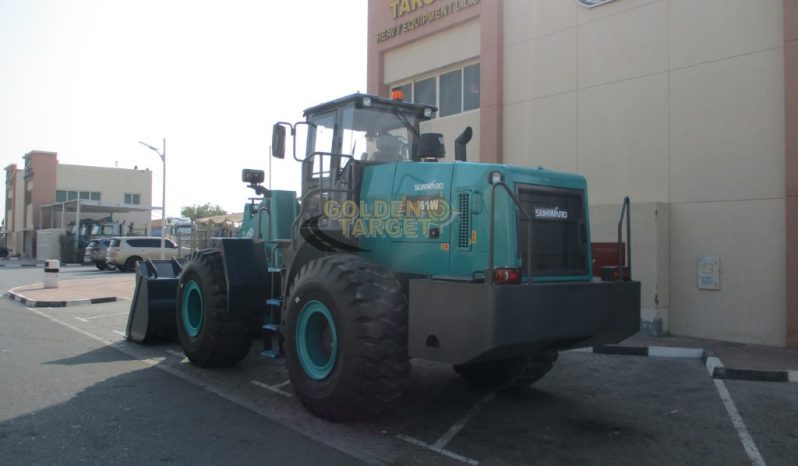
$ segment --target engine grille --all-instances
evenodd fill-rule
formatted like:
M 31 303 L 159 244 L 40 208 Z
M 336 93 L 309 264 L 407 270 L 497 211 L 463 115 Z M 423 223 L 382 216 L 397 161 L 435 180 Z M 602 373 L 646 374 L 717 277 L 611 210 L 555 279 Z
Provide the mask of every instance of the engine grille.
M 471 245 L 470 237 L 471 233 L 471 213 L 470 192 L 462 192 L 458 194 L 458 209 L 460 213 L 460 223 L 458 231 L 458 247 L 461 249 L 469 249 Z
M 587 274 L 587 236 L 585 216 L 584 196 L 582 190 L 522 184 L 516 184 L 519 201 L 532 217 L 532 276 L 566 276 Z M 529 223 L 522 213 L 518 215 L 519 249 L 524 271 L 527 270 L 528 229 Z

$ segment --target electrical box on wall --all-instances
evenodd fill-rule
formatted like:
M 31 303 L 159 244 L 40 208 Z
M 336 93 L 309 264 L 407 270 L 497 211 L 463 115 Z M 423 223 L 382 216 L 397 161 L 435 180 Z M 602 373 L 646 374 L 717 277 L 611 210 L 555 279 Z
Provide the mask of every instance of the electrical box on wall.
M 720 255 L 700 255 L 698 258 L 698 288 L 706 290 L 720 290 Z

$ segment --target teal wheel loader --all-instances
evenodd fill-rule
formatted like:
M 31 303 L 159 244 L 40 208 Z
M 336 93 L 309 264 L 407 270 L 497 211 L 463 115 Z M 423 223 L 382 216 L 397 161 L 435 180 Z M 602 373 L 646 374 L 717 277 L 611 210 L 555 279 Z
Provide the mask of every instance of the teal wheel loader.
M 411 357 L 451 364 L 464 381 L 478 387 L 525 386 L 543 377 L 556 361 L 558 351 L 617 342 L 639 331 L 640 283 L 632 280 L 628 197 L 620 214 L 618 249 L 622 251 L 622 224 L 626 220 L 626 254 L 599 279 L 592 276 L 587 185 L 582 176 L 543 169 L 467 161 L 466 148 L 472 133 L 469 127 L 455 140 L 455 161 L 446 161 L 442 134 L 421 132 L 421 123 L 433 118 L 435 107 L 355 93 L 305 110 L 305 120 L 295 124 L 280 122 L 273 127 L 272 157 L 284 158 L 288 150 L 301 166 L 301 192 L 270 190 L 262 186 L 264 175 L 260 170 L 243 170 L 243 179 L 258 195 L 247 205 L 239 238 L 222 240 L 219 247 L 191 255 L 179 276 L 176 293 L 176 328 L 182 347 L 193 365 L 232 366 L 248 355 L 254 336 L 263 335 L 265 356 L 285 359 L 295 393 L 307 409 L 319 417 L 337 421 L 370 418 L 397 404 L 409 377 Z

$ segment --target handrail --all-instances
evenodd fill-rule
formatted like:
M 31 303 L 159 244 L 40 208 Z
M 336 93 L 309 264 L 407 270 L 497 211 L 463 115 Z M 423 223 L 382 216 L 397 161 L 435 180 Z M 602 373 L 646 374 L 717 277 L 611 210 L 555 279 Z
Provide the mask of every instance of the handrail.
M 629 270 L 629 276 L 631 279 L 632 266 L 631 245 L 630 222 L 630 197 L 626 196 L 624 199 L 619 221 L 618 224 L 617 243 L 618 255 L 618 281 L 624 280 L 623 266 L 624 268 L 622 244 L 622 227 L 624 219 L 624 213 L 626 214 L 627 232 L 626 236 L 627 240 L 627 260 L 626 265 Z
M 527 284 L 532 284 L 532 239 L 533 221 L 531 216 L 527 210 L 522 206 L 515 195 L 502 180 L 493 184 L 491 190 L 491 204 L 490 217 L 489 242 L 488 273 L 490 277 L 487 282 L 492 285 L 494 284 L 494 241 L 495 219 L 495 192 L 497 187 L 500 186 L 506 191 L 515 204 L 523 213 L 529 223 L 527 235 L 528 248 L 527 249 L 527 274 L 528 280 Z

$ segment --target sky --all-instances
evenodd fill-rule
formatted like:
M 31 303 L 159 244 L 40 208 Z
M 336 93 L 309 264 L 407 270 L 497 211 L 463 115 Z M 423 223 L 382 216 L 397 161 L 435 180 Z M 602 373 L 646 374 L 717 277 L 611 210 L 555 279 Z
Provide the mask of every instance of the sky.
M 153 170 L 153 205 L 161 206 L 162 164 L 158 155 L 137 142 L 141 140 L 159 148 L 166 137 L 166 215 L 177 216 L 183 206 L 214 203 L 231 212 L 239 212 L 254 193 L 240 181 L 242 168 L 253 168 L 268 171 L 272 124 L 278 121 L 298 121 L 307 107 L 355 92 L 366 92 L 367 0 L 236 0 L 214 1 L 192 0 L 0 0 L 0 161 L 3 168 L 15 162 L 21 168 L 24 154 L 32 150 L 57 151 L 59 163 Z M 272 162 L 272 188 L 298 190 L 300 165 L 289 156 Z

